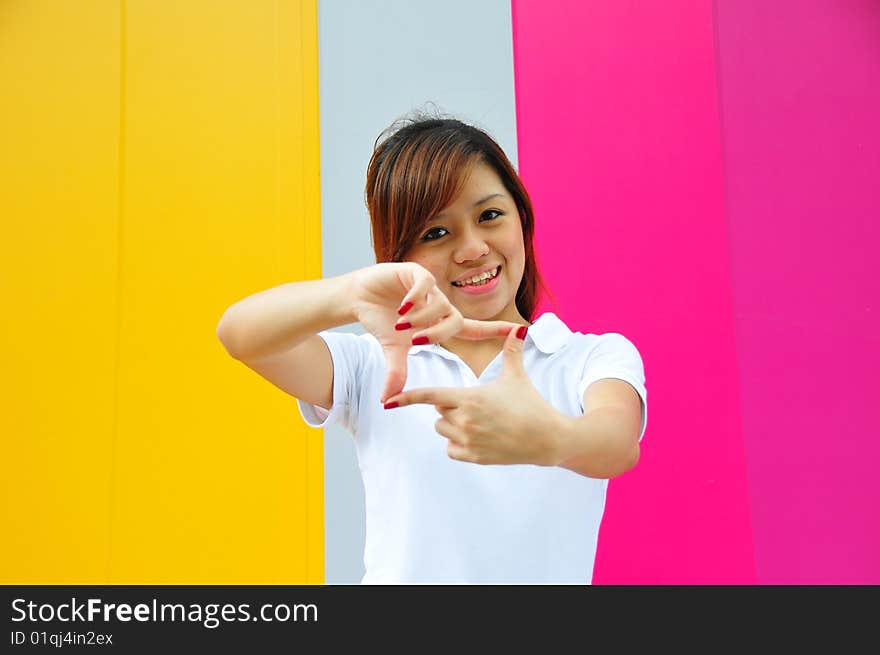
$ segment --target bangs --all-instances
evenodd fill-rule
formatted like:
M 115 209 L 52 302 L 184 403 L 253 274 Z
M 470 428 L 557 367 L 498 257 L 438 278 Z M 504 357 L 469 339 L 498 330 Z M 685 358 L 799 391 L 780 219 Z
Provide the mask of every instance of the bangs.
M 429 220 L 448 206 L 458 197 L 477 162 L 484 159 L 479 151 L 455 139 L 453 135 L 440 133 L 402 146 L 385 172 L 384 178 L 389 182 L 384 198 L 386 222 L 400 235 L 397 249 L 392 255 L 392 261 L 401 261 L 405 253 Z
M 398 195 L 396 205 L 407 208 L 410 220 L 420 228 L 454 201 L 461 192 L 476 164 L 481 158 L 479 152 L 464 147 L 459 143 L 431 143 L 421 142 L 408 157 L 402 154 L 396 163 L 399 168 L 396 176 L 400 184 L 397 190 Z

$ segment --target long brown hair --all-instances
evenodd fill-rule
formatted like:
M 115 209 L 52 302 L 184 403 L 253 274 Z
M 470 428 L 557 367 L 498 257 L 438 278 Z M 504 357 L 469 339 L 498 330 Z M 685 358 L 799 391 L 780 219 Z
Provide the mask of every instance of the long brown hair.
M 367 171 L 366 202 L 371 221 L 373 246 L 377 262 L 400 262 L 415 242 L 428 219 L 452 202 L 459 194 L 474 164 L 481 161 L 493 168 L 516 203 L 521 221 L 525 254 L 524 272 L 515 300 L 518 311 L 530 323 L 538 300 L 538 288 L 551 296 L 538 271 L 533 245 L 534 217 L 529 195 L 519 176 L 498 144 L 483 130 L 454 118 L 430 116 L 417 113 L 396 121 L 378 136 Z

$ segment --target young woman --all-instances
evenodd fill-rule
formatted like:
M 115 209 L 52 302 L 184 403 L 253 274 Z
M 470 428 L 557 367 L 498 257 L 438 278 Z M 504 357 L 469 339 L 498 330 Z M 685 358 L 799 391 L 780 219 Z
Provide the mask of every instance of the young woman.
M 502 150 L 483 130 L 451 118 L 415 117 L 394 125 L 380 135 L 367 171 L 366 194 L 377 264 L 333 278 L 289 283 L 255 294 L 229 307 L 218 325 L 218 335 L 230 354 L 295 398 L 306 423 L 315 428 L 338 422 L 353 435 L 366 494 L 365 583 L 570 583 L 590 584 L 608 479 L 635 466 L 647 418 L 643 364 L 635 345 L 618 333 L 584 334 L 573 332 L 552 312 L 532 320 L 540 281 L 533 249 L 534 218 L 528 193 Z M 367 332 L 361 336 L 327 330 L 359 321 Z

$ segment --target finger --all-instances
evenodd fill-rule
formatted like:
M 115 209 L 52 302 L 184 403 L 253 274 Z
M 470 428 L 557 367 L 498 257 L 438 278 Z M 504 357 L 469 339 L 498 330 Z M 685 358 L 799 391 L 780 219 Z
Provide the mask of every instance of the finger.
M 450 313 L 450 304 L 443 294 L 434 287 L 428 292 L 424 303 L 419 303 L 409 310 L 397 321 L 397 325 L 409 323 L 410 328 L 402 328 L 417 330 L 429 328 L 445 317 Z
M 427 337 L 429 343 L 442 343 L 454 336 L 460 331 L 462 325 L 463 319 L 460 313 L 457 309 L 450 305 L 448 309 L 448 313 L 432 326 L 414 334 L 414 337 L 421 336 Z
M 454 441 L 450 440 L 447 445 L 447 453 L 449 458 L 457 461 L 473 463 L 480 463 L 479 458 L 468 448 Z
M 505 338 L 513 328 L 519 327 L 519 324 L 506 321 L 484 321 L 473 319 L 465 319 L 462 328 L 456 336 L 460 338 L 473 340 L 497 338 Z
M 523 353 L 526 334 L 528 330 L 528 326 L 520 325 L 509 331 L 505 340 L 503 348 L 502 375 L 513 376 L 525 376 L 525 372 L 523 362 Z
M 407 375 L 407 356 L 410 346 L 404 345 L 402 346 L 389 346 L 383 348 L 385 356 L 387 370 L 386 375 L 385 384 L 380 397 L 380 401 L 384 404 L 388 398 L 401 392 L 405 386 Z
M 441 291 L 434 289 L 434 303 L 441 313 L 442 318 L 430 326 L 420 330 L 416 328 L 412 335 L 413 343 L 441 343 L 454 336 L 460 331 L 463 319 L 459 310 L 455 308 Z
M 414 266 L 412 269 L 412 286 L 405 295 L 398 310 L 399 315 L 404 315 L 414 306 L 421 306 L 426 302 L 428 294 L 436 284 L 435 278 L 427 270 L 420 266 Z
M 458 388 L 450 387 L 448 388 L 424 388 L 414 389 L 391 396 L 386 399 L 387 403 L 395 402 L 397 407 L 402 407 L 414 404 L 429 404 L 449 408 L 459 407 L 464 390 Z
M 435 423 L 435 431 L 440 435 L 460 445 L 464 445 L 467 442 L 466 437 L 462 430 L 445 418 L 440 418 Z

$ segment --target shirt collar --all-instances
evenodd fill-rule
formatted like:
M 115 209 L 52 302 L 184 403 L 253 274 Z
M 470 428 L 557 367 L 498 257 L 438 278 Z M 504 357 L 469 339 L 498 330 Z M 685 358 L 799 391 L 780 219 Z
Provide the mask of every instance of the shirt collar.
M 553 312 L 544 312 L 529 328 L 526 339 L 532 341 L 538 349 L 547 354 L 552 354 L 565 346 L 572 332 Z M 437 344 L 425 344 L 427 345 L 412 346 L 408 354 L 415 354 L 427 350 L 445 356 L 449 352 Z

